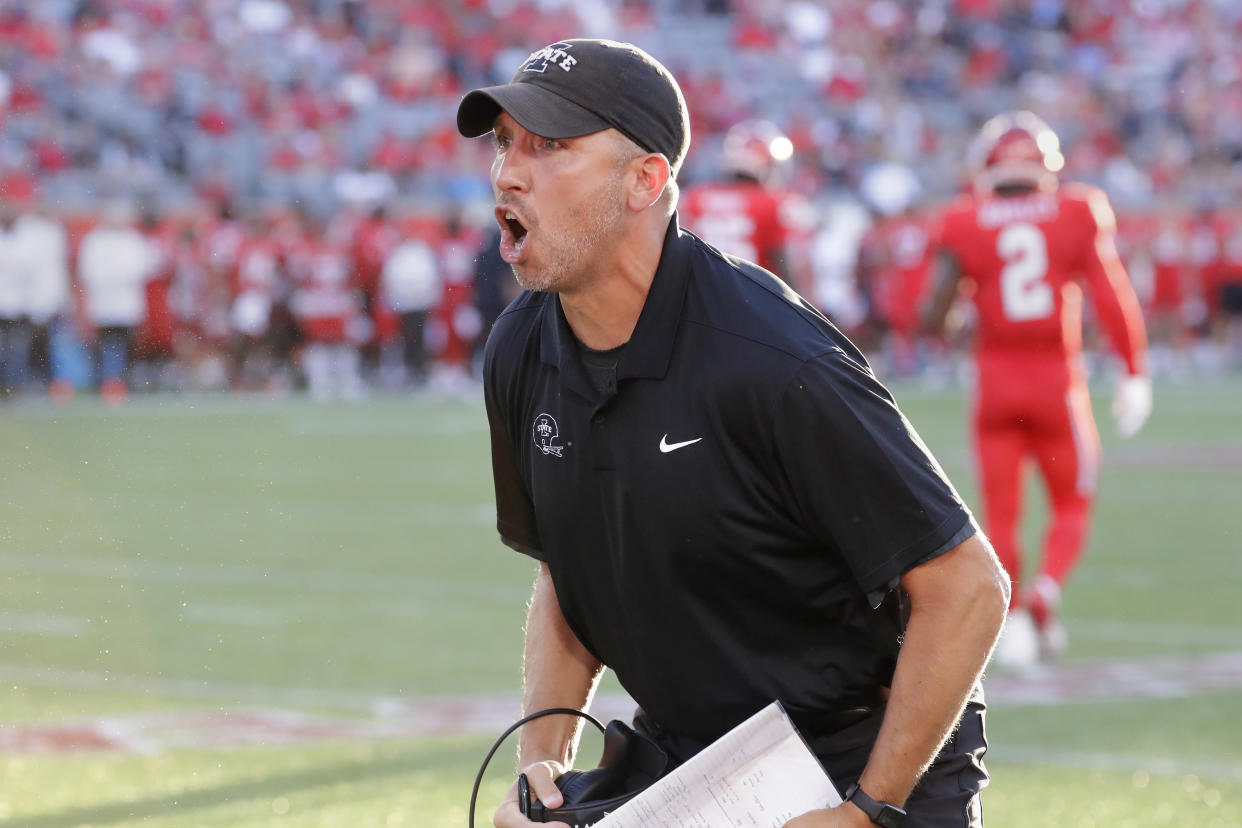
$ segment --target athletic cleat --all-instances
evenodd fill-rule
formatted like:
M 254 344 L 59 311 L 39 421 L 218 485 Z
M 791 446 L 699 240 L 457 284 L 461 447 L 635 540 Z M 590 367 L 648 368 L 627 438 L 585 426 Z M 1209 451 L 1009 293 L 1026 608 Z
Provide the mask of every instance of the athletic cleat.
M 1009 611 L 1004 627 L 993 654 L 993 662 L 997 667 L 1014 670 L 1020 670 L 1032 667 L 1038 663 L 1040 655 L 1040 639 L 1030 613 L 1025 609 L 1014 608 Z
M 1066 630 L 1058 617 L 1061 599 L 1061 589 L 1055 580 L 1042 574 L 1036 581 L 1027 598 L 1027 602 L 1038 639 L 1039 658 L 1046 661 L 1060 659 L 1065 653 L 1068 643 Z

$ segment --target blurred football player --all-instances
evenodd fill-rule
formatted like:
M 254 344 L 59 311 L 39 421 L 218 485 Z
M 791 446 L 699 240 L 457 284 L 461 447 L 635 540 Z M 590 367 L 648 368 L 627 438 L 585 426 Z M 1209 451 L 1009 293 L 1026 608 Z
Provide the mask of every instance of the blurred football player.
M 1115 218 L 1106 195 L 1097 188 L 1057 180 L 1063 162 L 1056 134 L 1032 112 L 1002 113 L 985 124 L 971 151 L 974 191 L 945 207 L 937 234 L 935 286 L 924 317 L 928 330 L 940 330 L 958 293 L 969 293 L 977 311 L 976 360 L 978 379 L 974 413 L 974 435 L 987 531 L 1014 584 L 1010 616 L 996 654 L 997 663 L 1018 666 L 1061 654 L 1066 636 L 1057 616 L 1061 592 L 1084 547 L 1097 479 L 1100 445 L 1091 409 L 1081 345 L 1083 285 L 1124 366 L 1112 407 L 1119 434 L 1129 438 L 1141 428 L 1151 410 L 1152 394 L 1146 363 L 1146 335 L 1139 305 L 1115 246 Z M 1048 491 L 1051 515 L 1037 577 L 1025 589 L 1018 535 L 1024 460 L 1035 459 Z
M 860 189 L 875 218 L 859 246 L 856 275 L 860 290 L 867 297 L 871 322 L 883 335 L 883 356 L 890 370 L 898 376 L 911 376 L 920 372 L 925 361 L 922 344 L 918 339 L 920 309 L 926 287 L 928 266 L 928 215 L 918 210 L 919 186 L 914 172 L 906 165 L 890 162 L 874 166 L 863 178 Z
M 679 211 L 682 224 L 724 253 L 755 262 L 797 288 L 804 288 L 792 248 L 806 243 L 814 226 L 810 207 L 802 195 L 779 186 L 780 175 L 793 153 L 793 144 L 773 123 L 761 120 L 747 120 L 736 125 L 727 132 L 722 145 L 722 164 L 726 180 L 695 184 L 683 190 Z
M 305 340 L 302 356 L 302 365 L 312 399 L 322 402 L 338 399 L 357 401 L 366 396 L 360 370 L 360 346 L 371 334 L 370 322 L 363 312 L 363 302 L 346 235 L 339 226 L 335 227 L 307 213 L 303 218 L 303 233 L 285 255 L 293 285 L 290 307 Z

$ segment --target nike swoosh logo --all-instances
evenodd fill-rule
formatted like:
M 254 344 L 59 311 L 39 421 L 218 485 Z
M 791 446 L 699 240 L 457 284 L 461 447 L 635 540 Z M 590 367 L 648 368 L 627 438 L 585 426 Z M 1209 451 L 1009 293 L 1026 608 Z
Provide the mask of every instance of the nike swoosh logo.
M 659 446 L 661 453 L 668 453 L 701 441 L 702 437 L 671 444 L 667 442 L 667 433 L 662 438 Z

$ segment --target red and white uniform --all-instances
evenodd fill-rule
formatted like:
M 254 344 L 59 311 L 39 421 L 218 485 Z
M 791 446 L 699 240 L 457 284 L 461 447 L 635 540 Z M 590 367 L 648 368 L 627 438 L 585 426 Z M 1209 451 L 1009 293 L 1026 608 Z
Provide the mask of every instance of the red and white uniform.
M 446 237 L 440 245 L 439 254 L 444 286 L 444 292 L 436 312 L 445 335 L 445 339 L 439 355 L 443 364 L 463 370 L 467 369 L 475 340 L 482 334 L 482 320 L 474 304 L 475 256 L 483 242 L 480 234 L 471 228 L 463 228 Z
M 175 260 L 174 256 L 177 228 L 173 222 L 167 221 L 162 224 L 147 229 L 145 233 L 152 250 L 155 264 L 145 287 L 147 311 L 145 318 L 136 331 L 135 350 L 138 357 L 171 357 L 173 349 L 176 324 L 169 296 L 174 274 Z
M 1179 312 L 1186 298 L 1184 287 L 1189 253 L 1188 247 L 1187 229 L 1181 221 L 1158 221 L 1150 244 L 1153 272 L 1153 284 L 1148 306 L 1152 311 Z
M 350 327 L 362 308 L 361 298 L 348 250 L 340 244 L 308 237 L 303 239 L 287 253 L 290 272 L 295 286 L 291 303 L 291 309 L 308 341 L 331 344 L 352 342 Z
M 870 292 L 876 314 L 889 328 L 903 336 L 912 336 L 918 327 L 922 298 L 927 286 L 929 243 L 929 231 L 927 219 L 913 213 L 879 219 L 862 241 L 860 252 L 870 283 Z
M 357 225 L 352 238 L 353 252 L 358 282 L 366 297 L 366 303 L 374 329 L 373 343 L 382 345 L 394 340 L 400 336 L 400 325 L 392 311 L 381 298 L 381 275 L 384 264 L 402 241 L 402 235 L 394 225 L 388 221 L 376 218 L 368 218 Z
M 300 357 L 312 398 L 320 402 L 337 398 L 356 400 L 364 395 L 360 366 L 359 345 L 371 338 L 370 324 L 363 312 L 363 300 L 347 239 L 330 231 L 323 237 L 304 236 L 286 251 L 286 261 L 293 286 L 290 308 L 307 341 Z
M 1082 551 L 1098 472 L 1099 440 L 1091 409 L 1081 353 L 1083 286 L 1087 289 L 1096 312 L 1130 375 L 1146 374 L 1146 335 L 1138 302 L 1115 247 L 1115 216 L 1104 193 L 1095 188 L 1071 184 L 1009 197 L 964 196 L 944 210 L 938 234 L 938 248 L 955 259 L 977 311 L 978 388 L 974 424 L 987 528 L 998 554 L 1011 576 L 1022 571 L 1017 539 L 1023 460 L 1033 455 L 1048 486 L 1054 512 L 1043 563 L 1043 572 L 1062 584 Z
M 753 262 L 796 283 L 796 276 L 786 271 L 790 262 L 784 261 L 790 247 L 805 241 L 811 232 L 810 209 L 801 194 L 768 188 L 757 182 L 740 181 L 694 185 L 685 190 L 680 201 L 679 218 L 682 225 L 725 253 Z
M 247 239 L 242 243 L 238 252 L 231 320 L 233 328 L 243 335 L 257 339 L 265 335 L 269 327 L 273 305 L 283 290 L 281 268 L 281 251 L 278 243 L 267 237 L 254 236 Z

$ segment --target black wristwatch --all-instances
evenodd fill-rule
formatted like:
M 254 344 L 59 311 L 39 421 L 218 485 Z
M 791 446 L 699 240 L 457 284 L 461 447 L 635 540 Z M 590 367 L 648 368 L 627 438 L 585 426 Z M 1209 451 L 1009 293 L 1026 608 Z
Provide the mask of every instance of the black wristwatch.
M 887 802 L 873 800 L 855 783 L 846 792 L 844 800 L 854 804 L 867 815 L 871 822 L 883 828 L 901 828 L 905 821 L 907 815 L 906 811 Z

